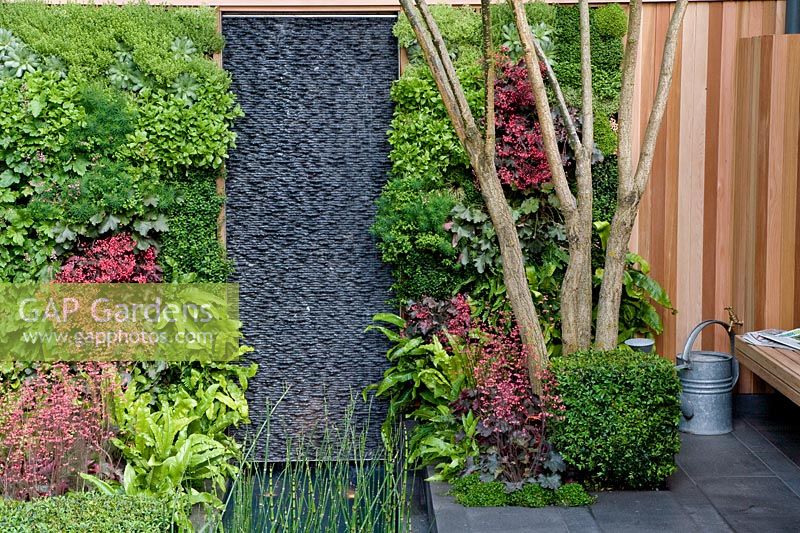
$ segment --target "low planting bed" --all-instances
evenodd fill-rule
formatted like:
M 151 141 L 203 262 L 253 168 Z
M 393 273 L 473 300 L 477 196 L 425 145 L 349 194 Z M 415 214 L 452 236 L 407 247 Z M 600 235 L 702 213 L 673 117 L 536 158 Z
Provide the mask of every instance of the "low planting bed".
M 7 533 L 74 533 L 90 531 L 103 532 L 134 533 L 164 531 L 168 531 L 172 524 L 173 509 L 168 503 L 157 498 L 144 496 L 107 495 L 91 492 L 83 492 L 25 502 L 0 499 L 0 530 Z

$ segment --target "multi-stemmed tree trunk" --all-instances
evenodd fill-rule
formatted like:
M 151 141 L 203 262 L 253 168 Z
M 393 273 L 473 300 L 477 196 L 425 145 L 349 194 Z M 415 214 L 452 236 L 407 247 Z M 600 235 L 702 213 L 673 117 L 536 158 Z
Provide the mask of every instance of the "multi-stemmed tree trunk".
M 618 176 L 617 209 L 612 221 L 606 252 L 604 276 L 601 286 L 596 325 L 595 342 L 599 348 L 610 349 L 617 344 L 619 314 L 626 253 L 639 204 L 650 177 L 658 134 L 666 107 L 674 70 L 674 63 L 681 23 L 689 0 L 678 0 L 675 4 L 666 35 L 658 83 L 647 125 L 640 147 L 640 155 L 635 167 L 632 159 L 634 90 L 635 72 L 638 62 L 639 43 L 642 21 L 642 0 L 631 0 L 629 11 L 629 25 L 622 67 L 622 82 L 618 123 Z
M 547 365 L 547 349 L 526 277 L 524 260 L 514 220 L 496 171 L 495 154 L 494 90 L 486 90 L 485 107 L 486 127 L 481 131 L 470 109 L 450 56 L 440 32 L 424 0 L 404 0 L 400 0 L 403 8 L 416 35 L 420 47 L 429 66 L 457 135 L 464 147 L 479 183 L 482 195 L 495 229 L 503 262 L 504 282 L 521 337 L 528 353 L 528 370 L 534 392 L 540 393 L 541 385 L 538 377 L 539 371 Z M 483 40 L 485 63 L 485 80 L 487 88 L 494 87 L 495 73 L 489 9 L 489 0 L 482 0 Z
M 592 233 L 592 154 L 594 150 L 589 0 L 579 0 L 582 91 L 580 136 L 572 120 L 556 76 L 531 32 L 522 0 L 509 0 L 513 8 L 542 135 L 543 143 L 566 228 L 570 258 L 561 291 L 562 336 L 565 354 L 588 347 L 592 341 L 592 282 L 591 259 Z M 497 235 L 503 263 L 504 280 L 511 305 L 528 353 L 528 366 L 534 392 L 541 392 L 537 372 L 547 364 L 547 350 L 526 278 L 523 256 L 515 225 L 495 167 L 494 91 L 495 71 L 491 32 L 490 0 L 481 0 L 486 93 L 485 106 L 485 126 L 481 132 L 472 114 L 442 36 L 424 0 L 400 0 L 435 80 L 454 128 L 468 155 Z M 611 224 L 595 329 L 595 344 L 604 350 L 617 345 L 619 310 L 628 245 L 639 204 L 650 175 L 656 141 L 671 84 L 678 34 L 688 0 L 677 0 L 666 36 L 658 86 L 636 166 L 632 160 L 633 84 L 638 61 L 638 44 L 641 31 L 642 0 L 630 0 L 629 25 L 622 67 L 622 85 L 620 99 L 618 161 L 619 166 L 618 207 Z M 568 142 L 576 156 L 576 181 L 573 194 L 561 161 L 545 79 L 545 75 L 555 98 L 555 104 L 566 125 Z
M 534 39 L 528 23 L 523 2 L 519 0 L 512 0 L 517 29 L 522 46 L 529 80 L 532 86 L 538 120 L 555 190 L 559 200 L 565 223 L 570 258 L 561 288 L 561 310 L 563 350 L 568 353 L 589 347 L 591 339 L 592 295 L 591 251 L 592 229 L 592 190 L 591 159 L 594 146 L 593 133 L 593 108 L 591 82 L 589 35 L 589 13 L 588 2 L 582 0 L 580 4 L 581 39 L 582 101 L 582 132 L 579 138 L 559 84 L 542 51 Z M 568 141 L 574 153 L 576 164 L 576 195 L 572 194 L 563 166 L 540 64 L 544 64 L 548 79 L 555 95 L 558 107 L 566 125 Z

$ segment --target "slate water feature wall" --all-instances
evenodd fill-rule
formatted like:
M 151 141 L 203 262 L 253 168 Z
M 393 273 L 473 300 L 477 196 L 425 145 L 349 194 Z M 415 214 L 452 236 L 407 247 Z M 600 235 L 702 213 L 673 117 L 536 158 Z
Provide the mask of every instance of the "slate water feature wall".
M 241 314 L 246 342 L 256 349 L 251 356 L 261 367 L 250 384 L 249 399 L 254 428 L 262 422 L 267 402 L 275 402 L 287 387 L 291 387 L 273 417 L 269 459 L 284 459 L 284 436 L 318 429 L 326 411 L 337 417 L 343 413 L 352 395 L 380 377 L 385 367 L 385 344 L 378 333 L 363 333 L 374 313 L 385 311 L 391 274 L 381 263 L 370 230 L 375 210 L 374 204 L 389 171 L 387 133 L 393 113 L 388 90 L 398 74 L 397 44 L 391 33 L 394 17 L 298 17 L 224 16 L 222 26 L 226 44 L 223 54 L 224 67 L 232 74 L 233 88 L 246 115 L 234 125 L 239 138 L 228 162 L 226 218 L 227 248 L 237 267 L 233 281 L 241 282 Z M 384 411 L 373 405 L 371 416 L 375 439 Z M 354 417 L 366 421 L 367 410 L 360 406 Z

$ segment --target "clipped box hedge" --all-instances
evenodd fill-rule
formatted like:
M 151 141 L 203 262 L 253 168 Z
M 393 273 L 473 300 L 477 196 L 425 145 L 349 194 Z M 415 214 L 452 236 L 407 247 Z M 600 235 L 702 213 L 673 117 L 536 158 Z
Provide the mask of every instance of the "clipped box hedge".
M 564 420 L 553 422 L 550 431 L 551 442 L 569 464 L 579 470 L 591 486 L 598 488 L 624 488 L 635 489 L 660 487 L 675 470 L 674 457 L 680 449 L 678 426 L 680 415 L 680 384 L 673 364 L 655 354 L 644 354 L 622 348 L 606 352 L 590 350 L 556 358 L 552 362 L 552 369 L 557 385 L 557 391 L 566 406 Z
M 158 499 L 142 496 L 112 495 L 108 496 L 93 492 L 75 492 L 63 496 L 44 498 L 27 502 L 0 499 L 0 531 L 7 533 L 84 533 L 90 531 L 94 533 L 132 533 L 169 531 L 172 526 L 172 511 L 168 503 Z

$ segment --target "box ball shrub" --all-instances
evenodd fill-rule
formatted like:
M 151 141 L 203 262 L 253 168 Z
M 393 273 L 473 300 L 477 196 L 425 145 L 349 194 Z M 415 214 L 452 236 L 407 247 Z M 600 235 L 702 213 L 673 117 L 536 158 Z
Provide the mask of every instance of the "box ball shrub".
M 622 38 L 627 32 L 627 16 L 624 10 L 617 4 L 609 4 L 598 8 L 593 12 L 594 18 L 594 28 L 598 34 L 604 37 L 615 38 Z
M 104 495 L 94 492 L 74 492 L 63 496 L 39 499 L 25 502 L 12 500 L 0 499 L 0 531 L 7 533 L 27 532 L 48 533 L 73 533 L 90 531 L 96 533 L 132 533 L 169 531 L 171 527 L 173 511 L 168 503 L 155 498 L 143 496 L 130 496 L 122 494 Z
M 643 354 L 624 348 L 606 352 L 590 350 L 556 358 L 552 361 L 552 371 L 557 384 L 556 389 L 566 407 L 565 417 L 551 425 L 551 441 L 567 463 L 579 471 L 590 485 L 599 488 L 627 488 L 634 489 L 659 487 L 675 470 L 674 457 L 680 449 L 678 426 L 680 414 L 680 385 L 673 364 L 655 354 Z

